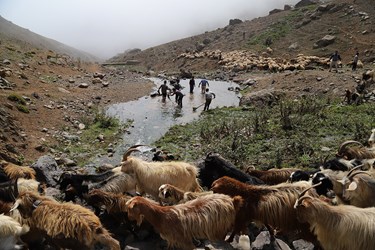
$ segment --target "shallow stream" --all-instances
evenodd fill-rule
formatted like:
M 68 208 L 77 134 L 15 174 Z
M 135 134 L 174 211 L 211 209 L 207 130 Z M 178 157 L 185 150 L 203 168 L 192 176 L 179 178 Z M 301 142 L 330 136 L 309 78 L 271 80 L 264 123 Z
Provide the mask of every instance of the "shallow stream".
M 201 79 L 195 79 L 196 84 L 193 95 L 189 93 L 189 79 L 179 81 L 182 88 L 182 92 L 184 95 L 182 108 L 178 107 L 175 101 L 175 96 L 172 96 L 163 103 L 161 96 L 152 97 L 146 96 L 134 101 L 124 103 L 120 103 L 109 106 L 106 111 L 106 115 L 118 118 L 122 122 L 133 121 L 132 125 L 124 135 L 122 145 L 117 145 L 114 156 L 110 158 L 104 157 L 97 159 L 98 162 L 106 163 L 118 164 L 124 151 L 130 146 L 137 144 L 151 144 L 162 136 L 174 125 L 188 123 L 198 118 L 203 111 L 204 104 L 194 111 L 193 108 L 205 103 L 204 94 L 200 94 L 200 88 L 197 87 Z M 209 80 L 209 88 L 217 97 L 211 101 L 210 109 L 227 106 L 238 106 L 240 95 L 238 92 L 227 90 L 234 89 L 239 86 L 233 82 L 215 81 Z M 163 83 L 163 79 L 152 78 L 155 84 L 155 88 L 152 93 L 156 92 L 159 86 Z M 169 88 L 173 86 L 168 83 Z

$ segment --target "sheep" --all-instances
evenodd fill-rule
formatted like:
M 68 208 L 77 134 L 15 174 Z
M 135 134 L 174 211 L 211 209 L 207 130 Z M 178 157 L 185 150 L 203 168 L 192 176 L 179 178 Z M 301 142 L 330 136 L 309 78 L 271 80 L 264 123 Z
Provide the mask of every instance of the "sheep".
M 109 249 L 119 250 L 120 248 L 119 242 L 111 237 L 109 233 L 102 225 L 99 219 L 91 210 L 75 204 L 69 203 L 59 203 L 32 192 L 25 192 L 20 194 L 13 207 L 12 210 L 18 209 L 22 217 L 29 220 L 34 228 L 44 232 L 56 242 L 62 239 L 64 244 L 68 244 L 70 239 L 77 242 L 84 247 L 92 249 L 96 243 L 101 243 L 111 248 Z
M 220 241 L 224 240 L 227 233 L 233 227 L 235 219 L 237 207 L 241 205 L 242 199 L 239 197 L 232 198 L 226 195 L 220 194 L 213 194 L 199 197 L 186 203 L 173 206 L 161 206 L 153 203 L 142 197 L 135 197 L 127 202 L 129 220 L 135 220 L 139 226 L 144 219 L 151 223 L 162 239 L 166 240 L 169 248 L 175 247 L 182 249 L 195 249 L 192 239 L 207 239 L 213 241 Z
M 232 164 L 226 160 L 220 155 L 215 153 L 208 153 L 204 161 L 204 163 L 200 164 L 199 178 L 201 181 L 202 186 L 210 188 L 213 182 L 217 179 L 224 176 L 228 176 L 236 179 L 242 182 L 250 184 L 254 184 L 259 185 L 264 184 L 264 182 L 258 178 L 252 176 L 242 171 Z
M 20 166 L 4 160 L 3 159 L 0 163 L 0 165 L 4 172 L 10 180 L 14 180 L 18 178 L 32 179 L 36 179 L 36 174 L 35 170 L 27 166 Z
M 161 185 L 165 183 L 171 184 L 185 191 L 198 191 L 202 190 L 197 179 L 198 171 L 197 167 L 185 162 L 172 161 L 170 162 L 147 162 L 135 157 L 128 157 L 132 151 L 139 151 L 135 148 L 131 148 L 123 154 L 121 171 L 128 174 L 135 176 L 138 191 L 142 194 L 147 193 L 157 199 L 158 195 L 158 190 Z
M 367 82 L 368 81 L 370 80 L 370 82 L 374 82 L 375 70 L 368 70 L 362 74 L 362 80 Z
M 375 208 L 359 208 L 354 206 L 348 205 L 332 206 L 317 198 L 306 195 L 303 191 L 300 196 L 296 201 L 294 207 L 299 221 L 310 224 L 310 230 L 315 234 L 323 249 L 331 249 L 350 250 L 355 249 L 362 250 L 375 249 L 375 239 L 374 235 L 375 229 Z
M 212 194 L 214 193 L 212 192 L 186 192 L 170 184 L 164 184 L 159 187 L 159 195 L 158 195 L 160 200 L 163 204 L 172 205 L 181 204 L 186 202 L 197 198 L 201 196 Z
M 5 250 L 23 249 L 22 248 L 22 246 L 16 243 L 20 243 L 20 236 L 23 235 L 29 231 L 29 227 L 26 225 L 21 226 L 16 220 L 10 217 L 3 214 L 0 214 L 0 249 Z
M 246 171 L 249 175 L 254 176 L 258 178 L 268 185 L 274 185 L 279 184 L 285 182 L 289 179 L 291 174 L 299 169 L 292 168 L 276 169 L 270 169 L 265 171 L 263 170 L 257 170 L 253 167 L 249 167 Z
M 229 177 L 223 177 L 213 182 L 211 189 L 215 193 L 222 193 L 232 196 L 240 195 L 245 201 L 246 209 L 241 210 L 241 220 L 238 220 L 233 232 L 228 241 L 233 239 L 235 235 L 244 230 L 249 223 L 253 221 L 257 223 L 257 224 L 266 225 L 269 230 L 271 227 L 275 229 L 280 230 L 285 233 L 298 233 L 304 240 L 313 241 L 315 240 L 314 236 L 310 233 L 306 224 L 303 224 L 297 221 L 295 215 L 297 214 L 293 208 L 294 204 L 298 197 L 299 193 L 303 191 L 306 188 L 312 185 L 308 182 L 287 183 L 271 186 L 261 186 L 249 185 Z M 272 235 L 272 230 L 270 232 Z

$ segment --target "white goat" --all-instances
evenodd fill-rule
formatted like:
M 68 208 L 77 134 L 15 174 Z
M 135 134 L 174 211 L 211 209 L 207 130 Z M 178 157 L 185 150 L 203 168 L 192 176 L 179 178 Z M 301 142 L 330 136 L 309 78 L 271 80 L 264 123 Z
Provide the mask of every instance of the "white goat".
M 5 250 L 23 249 L 22 248 L 22 247 L 23 246 L 16 244 L 20 242 L 20 236 L 28 232 L 29 231 L 29 227 L 25 225 L 21 226 L 16 220 L 10 217 L 3 214 L 0 214 L 0 249 Z
M 139 151 L 135 148 L 131 148 L 125 152 L 123 156 L 122 167 L 122 171 L 135 177 L 137 184 L 137 190 L 142 194 L 146 193 L 151 195 L 157 199 L 158 197 L 158 190 L 161 185 L 167 183 L 171 184 L 185 191 L 198 191 L 202 190 L 197 179 L 198 171 L 197 167 L 188 163 L 175 161 L 167 162 L 147 162 L 135 157 L 128 157 L 132 151 Z
M 308 195 L 303 195 L 307 190 L 301 193 L 301 197 L 297 200 L 294 207 L 297 211 L 297 217 L 299 221 L 309 223 L 310 229 L 317 237 L 323 248 L 324 249 L 329 249 L 352 250 L 352 249 L 361 250 L 375 249 L 375 238 L 374 234 L 375 230 L 375 208 L 359 208 L 354 206 L 348 205 L 332 206 L 323 201 L 318 198 L 314 198 Z

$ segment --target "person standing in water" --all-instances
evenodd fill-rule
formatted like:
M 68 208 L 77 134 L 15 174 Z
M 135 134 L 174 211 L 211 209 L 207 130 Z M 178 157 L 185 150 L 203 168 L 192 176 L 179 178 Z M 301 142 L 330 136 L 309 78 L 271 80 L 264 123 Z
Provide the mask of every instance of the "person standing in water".
M 206 93 L 206 89 L 209 85 L 208 81 L 206 79 L 202 79 L 199 84 L 198 87 L 202 86 L 201 87 L 201 93 L 204 94 Z
M 167 82 L 168 81 L 164 80 L 164 83 L 159 87 L 158 92 L 160 96 L 160 91 L 161 89 L 162 101 L 165 102 L 166 100 L 166 98 L 169 90 L 170 93 L 170 90 L 168 86 L 167 87 Z
M 192 94 L 195 86 L 195 82 L 194 77 L 193 75 L 189 82 L 190 89 L 190 93 Z
M 216 96 L 212 91 L 211 93 L 207 87 L 205 95 L 205 100 L 204 111 L 208 111 L 209 107 L 211 103 L 212 99 L 216 98 Z

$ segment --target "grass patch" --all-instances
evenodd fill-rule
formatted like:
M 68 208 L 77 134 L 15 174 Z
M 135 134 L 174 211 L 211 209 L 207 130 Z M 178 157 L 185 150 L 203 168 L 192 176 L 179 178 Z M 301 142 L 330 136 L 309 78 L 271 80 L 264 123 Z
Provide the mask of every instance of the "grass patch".
M 349 139 L 353 139 L 365 143 L 369 137 L 371 129 L 375 127 L 375 122 L 373 118 L 375 114 L 372 104 L 365 104 L 357 106 L 343 106 L 336 102 L 329 99 L 306 98 L 298 101 L 292 101 L 284 100 L 273 107 L 252 108 L 244 111 L 241 107 L 217 109 L 207 112 L 199 120 L 187 125 L 173 126 L 168 133 L 154 144 L 163 148 L 176 155 L 180 155 L 183 160 L 194 161 L 203 157 L 210 152 L 215 152 L 219 153 L 239 167 L 247 166 L 253 164 L 262 168 L 295 166 L 308 168 L 320 163 L 327 154 L 333 156 L 342 142 Z M 322 146 L 331 149 L 328 153 L 323 151 Z
M 82 118 L 82 122 L 86 125 L 86 127 L 79 136 L 79 141 L 69 143 L 63 147 L 57 148 L 57 150 L 62 151 L 66 153 L 77 162 L 78 166 L 83 166 L 89 162 L 94 157 L 99 154 L 107 154 L 108 145 L 116 141 L 122 137 L 123 131 L 131 125 L 132 121 L 129 121 L 125 123 L 121 123 L 117 118 L 109 117 L 101 113 L 97 113 L 93 119 L 86 117 Z M 103 135 L 104 140 L 100 141 L 98 138 L 99 135 Z
M 19 111 L 25 113 L 29 113 L 30 112 L 28 108 L 25 106 L 21 104 L 17 104 L 16 107 Z
M 25 99 L 21 96 L 19 94 L 13 93 L 11 94 L 6 98 L 9 100 L 13 102 L 15 102 L 21 105 L 25 105 L 27 104 Z
M 42 75 L 44 76 L 40 76 L 39 79 L 42 81 L 49 83 L 53 83 L 58 81 L 58 76 Z

